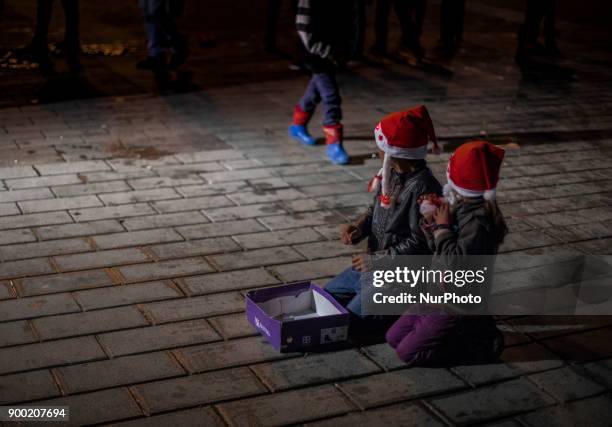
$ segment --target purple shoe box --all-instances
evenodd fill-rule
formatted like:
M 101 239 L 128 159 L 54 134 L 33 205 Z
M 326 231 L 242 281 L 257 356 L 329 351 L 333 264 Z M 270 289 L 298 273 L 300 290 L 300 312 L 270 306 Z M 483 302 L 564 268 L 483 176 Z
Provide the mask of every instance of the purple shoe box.
M 248 321 L 260 334 L 264 336 L 278 352 L 295 352 L 304 351 L 323 345 L 347 340 L 349 320 L 349 314 L 347 310 L 335 301 L 331 295 L 310 281 L 293 283 L 279 286 L 249 291 L 246 299 L 247 303 L 246 312 Z

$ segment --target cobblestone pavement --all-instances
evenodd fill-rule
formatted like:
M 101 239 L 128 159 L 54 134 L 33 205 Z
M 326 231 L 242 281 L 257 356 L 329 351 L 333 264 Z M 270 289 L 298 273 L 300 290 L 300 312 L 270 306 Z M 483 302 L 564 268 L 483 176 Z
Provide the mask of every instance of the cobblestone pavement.
M 308 278 L 324 282 L 346 266 L 351 250 L 337 242 L 337 225 L 351 218 L 371 201 L 364 184 L 379 166 L 372 158 L 372 127 L 384 113 L 422 102 L 428 106 L 447 153 L 429 162 L 442 180 L 448 152 L 457 142 L 480 134 L 509 148 L 498 195 L 511 230 L 502 250 L 535 254 L 573 253 L 610 254 L 612 238 L 611 81 L 609 51 L 583 50 L 583 45 L 565 40 L 561 46 L 569 59 L 518 70 L 509 54 L 514 35 L 508 30 L 496 36 L 474 30 L 459 56 L 445 67 L 426 70 L 389 63 L 382 66 L 358 65 L 341 77 L 348 150 L 356 160 L 345 168 L 327 164 L 322 146 L 305 149 L 287 141 L 286 128 L 291 108 L 307 80 L 302 76 L 165 97 L 133 96 L 2 109 L 0 116 L 0 404 L 25 403 L 71 405 L 72 424 L 125 422 L 129 425 L 252 425 L 256 424 L 361 425 L 373 424 L 458 425 L 495 421 L 499 426 L 608 425 L 612 415 L 612 317 L 520 317 L 499 319 L 508 345 L 499 363 L 443 369 L 405 369 L 385 343 L 309 355 L 278 355 L 254 333 L 243 317 L 245 290 Z

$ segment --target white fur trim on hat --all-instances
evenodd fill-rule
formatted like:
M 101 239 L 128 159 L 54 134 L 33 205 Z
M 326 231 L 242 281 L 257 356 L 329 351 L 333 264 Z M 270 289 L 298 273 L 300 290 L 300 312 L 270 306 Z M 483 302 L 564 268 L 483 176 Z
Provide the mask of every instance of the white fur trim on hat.
M 487 200 L 494 200 L 496 195 L 496 190 L 492 189 L 483 191 L 473 190 L 466 189 L 459 186 L 454 183 L 447 173 L 447 179 L 448 183 L 452 188 L 456 192 L 460 195 L 464 197 L 483 197 Z
M 376 143 L 379 149 L 391 156 L 398 158 L 419 160 L 420 159 L 425 159 L 428 153 L 428 148 L 426 144 L 420 147 L 410 148 L 395 147 L 388 144 L 388 140 L 382 131 L 380 124 L 374 129 Z

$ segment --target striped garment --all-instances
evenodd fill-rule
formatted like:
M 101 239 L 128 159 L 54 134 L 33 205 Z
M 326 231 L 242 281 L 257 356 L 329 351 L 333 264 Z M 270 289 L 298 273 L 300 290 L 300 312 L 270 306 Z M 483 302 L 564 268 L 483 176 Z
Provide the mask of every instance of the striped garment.
M 313 0 L 299 0 L 296 18 L 296 25 L 299 36 L 309 54 L 318 56 L 322 58 L 327 58 L 330 54 L 332 48 L 330 44 L 317 39 L 314 31 L 312 7 Z

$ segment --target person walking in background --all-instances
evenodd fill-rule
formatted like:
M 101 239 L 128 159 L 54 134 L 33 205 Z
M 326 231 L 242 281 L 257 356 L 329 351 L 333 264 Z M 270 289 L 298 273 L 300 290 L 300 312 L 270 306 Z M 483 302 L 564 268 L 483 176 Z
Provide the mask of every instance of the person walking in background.
M 155 71 L 162 71 L 166 69 L 176 69 L 186 61 L 188 56 L 188 48 L 186 38 L 178 30 L 176 21 L 181 14 L 184 7 L 184 0 L 140 0 L 140 5 L 144 15 L 145 25 L 145 29 L 147 36 L 147 47 L 148 57 L 140 61 L 136 65 L 138 69 L 147 69 Z M 166 55 L 169 50 L 171 55 L 168 62 Z
M 401 44 L 400 53 L 404 55 L 408 53 L 412 53 L 418 62 L 425 57 L 425 52 L 420 42 L 425 14 L 426 8 L 426 0 L 376 0 L 376 6 L 375 29 L 375 42 L 371 49 L 371 53 L 378 55 L 387 55 L 388 23 L 391 6 L 393 6 L 401 27 Z
M 337 68 L 347 62 L 355 46 L 353 39 L 355 33 L 353 26 L 355 21 L 351 15 L 353 0 L 299 0 L 296 22 L 297 30 L 305 49 L 305 63 L 312 75 L 304 94 L 294 108 L 293 123 L 289 128 L 289 134 L 291 138 L 305 145 L 315 145 L 316 141 L 308 132 L 307 126 L 317 105 L 323 102 L 323 131 L 325 135 L 327 157 L 335 164 L 347 164 L 350 159 L 343 146 L 343 134 L 341 100 L 336 76 Z
M 524 23 L 519 27 L 518 38 L 518 45 L 516 59 L 519 60 L 531 55 L 559 55 L 560 53 L 556 41 L 555 15 L 556 7 L 556 0 L 527 0 L 526 5 Z M 539 43 L 540 29 L 543 20 L 544 47 Z
M 464 19 L 465 11 L 465 0 L 442 0 L 440 7 L 440 44 L 443 49 L 449 51 L 454 51 L 463 40 Z
M 35 29 L 34 35 L 30 44 L 26 47 L 16 50 L 14 55 L 21 60 L 28 60 L 39 64 L 40 69 L 44 74 L 53 71 L 53 64 L 49 56 L 48 41 L 48 37 L 49 27 L 52 15 L 54 0 L 38 0 Z M 80 46 L 79 29 L 79 0 L 61 0 L 61 2 L 65 17 L 65 32 L 63 46 L 63 53 L 70 72 L 77 73 L 81 71 L 81 65 L 79 61 Z

